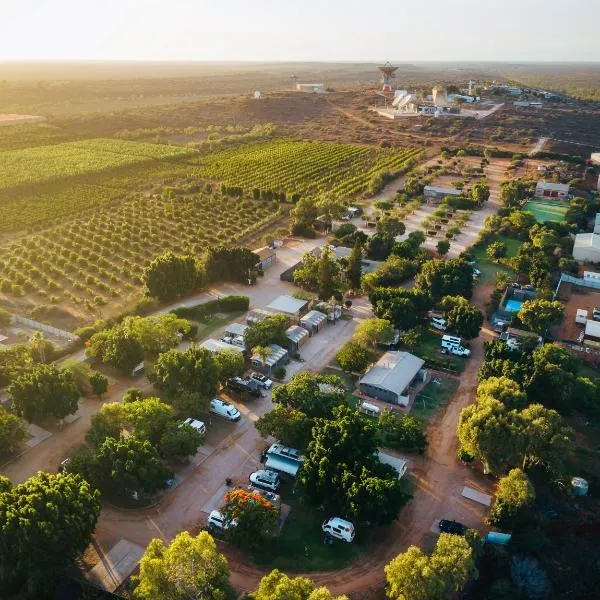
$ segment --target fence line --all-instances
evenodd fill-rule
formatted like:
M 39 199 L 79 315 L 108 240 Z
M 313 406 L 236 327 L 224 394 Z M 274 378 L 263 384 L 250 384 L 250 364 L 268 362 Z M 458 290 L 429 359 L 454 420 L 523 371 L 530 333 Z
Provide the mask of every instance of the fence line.
M 24 325 L 34 330 L 41 331 L 72 342 L 78 341 L 78 337 L 71 333 L 51 326 L 46 324 L 35 321 L 18 315 L 12 315 L 12 323 Z

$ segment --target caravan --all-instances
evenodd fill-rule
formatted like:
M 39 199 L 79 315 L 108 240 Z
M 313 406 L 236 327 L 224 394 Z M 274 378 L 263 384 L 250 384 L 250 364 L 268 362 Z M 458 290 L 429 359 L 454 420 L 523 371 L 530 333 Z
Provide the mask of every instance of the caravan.
M 286 447 L 280 444 L 274 443 L 264 452 L 265 466 L 268 468 L 295 477 L 303 462 L 304 458 L 297 449 Z
M 470 350 L 466 348 L 462 345 L 462 338 L 454 336 L 446 335 L 442 336 L 441 346 L 442 350 L 447 353 L 458 356 L 470 356 Z

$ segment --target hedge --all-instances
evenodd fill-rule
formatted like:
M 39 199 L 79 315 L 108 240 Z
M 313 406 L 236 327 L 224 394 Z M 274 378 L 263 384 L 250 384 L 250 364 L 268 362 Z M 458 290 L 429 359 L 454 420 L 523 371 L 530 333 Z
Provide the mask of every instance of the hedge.
M 171 312 L 180 318 L 195 320 L 199 320 L 219 312 L 225 312 L 223 313 L 242 311 L 244 312 L 248 310 L 250 301 L 248 296 L 240 296 L 233 295 L 226 296 L 201 304 L 189 307 L 182 307 L 175 309 Z

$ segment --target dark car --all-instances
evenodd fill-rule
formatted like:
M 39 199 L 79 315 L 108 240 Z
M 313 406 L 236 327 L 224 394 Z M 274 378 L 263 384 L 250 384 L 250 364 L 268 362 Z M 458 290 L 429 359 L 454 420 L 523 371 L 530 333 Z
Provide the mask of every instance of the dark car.
M 467 529 L 465 525 L 453 520 L 448 520 L 442 519 L 439 523 L 439 528 L 441 532 L 446 533 L 460 535 L 464 535 Z
M 257 382 L 251 379 L 243 379 L 239 377 L 234 377 L 228 380 L 227 385 L 228 389 L 232 391 L 236 391 L 242 393 L 246 393 L 252 396 L 257 397 L 261 397 L 263 394 L 262 390 Z

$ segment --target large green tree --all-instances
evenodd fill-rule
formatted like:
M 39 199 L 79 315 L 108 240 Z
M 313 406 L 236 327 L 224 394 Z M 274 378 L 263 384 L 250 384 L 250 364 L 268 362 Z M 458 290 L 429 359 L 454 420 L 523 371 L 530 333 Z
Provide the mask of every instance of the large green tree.
M 260 346 L 267 346 L 271 344 L 277 344 L 285 347 L 287 343 L 286 331 L 290 324 L 290 320 L 286 315 L 280 314 L 275 314 L 249 326 L 244 332 L 244 343 L 246 348 L 251 349 Z
M 130 373 L 134 367 L 142 361 L 144 357 L 144 352 L 142 346 L 135 333 L 120 326 L 117 326 L 110 329 L 100 331 L 92 336 L 89 341 L 89 345 L 87 352 L 89 356 L 96 357 L 103 362 L 113 365 L 126 373 Z
M 538 334 L 545 334 L 550 327 L 560 324 L 564 317 L 564 306 L 558 301 L 550 301 L 542 299 L 537 299 L 533 300 L 526 300 L 523 304 L 518 314 L 518 318 L 522 322 L 524 326 Z
M 154 397 L 135 401 L 122 405 L 122 410 L 123 420 L 126 427 L 134 432 L 137 437 L 142 440 L 148 440 L 154 447 L 158 443 L 167 426 L 174 418 L 174 412 L 171 406 L 163 402 L 158 398 Z
M 170 313 L 147 317 L 134 316 L 126 317 L 122 323 L 122 327 L 126 330 L 131 332 L 138 341 L 145 352 L 156 355 L 169 349 L 179 344 L 180 340 L 180 335 L 189 335 L 192 328 L 190 321 L 179 318 L 174 314 Z
M 143 278 L 149 295 L 157 298 L 161 301 L 168 301 L 190 292 L 201 283 L 201 277 L 195 260 L 192 256 L 178 255 L 170 250 L 152 260 L 144 272 Z
M 181 459 L 195 454 L 203 441 L 204 437 L 198 430 L 185 423 L 179 424 L 170 421 L 166 426 L 161 435 L 159 446 L 162 455 L 173 458 Z
M 338 596 L 334 598 L 329 591 L 325 587 L 316 588 L 313 582 L 306 578 L 300 577 L 290 578 L 285 574 L 275 569 L 261 579 L 258 589 L 250 595 L 252 600 L 347 600 L 346 596 Z
M 447 295 L 452 296 L 459 295 L 469 299 L 472 295 L 473 283 L 473 271 L 471 266 L 464 260 L 460 258 L 445 260 L 432 260 L 424 263 L 415 279 L 416 288 L 428 293 L 435 301 Z
M 231 378 L 238 376 L 242 376 L 244 371 L 244 358 L 242 354 L 234 350 L 224 350 L 215 354 L 214 357 L 218 370 L 219 376 L 219 381 L 222 385 Z
M 256 421 L 255 426 L 261 435 L 266 438 L 272 436 L 286 446 L 299 449 L 304 450 L 310 442 L 313 420 L 300 410 L 279 405 L 276 405 L 274 409 L 266 413 Z
M 389 344 L 394 340 L 395 332 L 394 328 L 391 322 L 385 319 L 375 317 L 366 320 L 362 322 L 357 326 L 353 335 L 353 340 L 368 348 L 373 349 L 380 344 Z
M 345 371 L 351 373 L 363 373 L 366 369 L 374 360 L 374 355 L 369 349 L 356 341 L 350 340 L 339 351 L 336 355 L 336 359 L 340 367 Z
M 455 306 L 447 313 L 448 326 L 460 336 L 466 339 L 472 339 L 478 336 L 484 321 L 484 316 L 479 310 L 469 303 L 465 302 Z
M 533 505 L 535 498 L 535 492 L 534 488 L 526 474 L 520 469 L 512 469 L 509 473 L 498 481 L 494 502 L 491 508 L 489 519 L 490 525 L 512 531 L 518 521 L 522 516 L 525 509 Z
M 203 531 L 193 538 L 188 531 L 183 531 L 167 546 L 161 539 L 152 539 L 140 561 L 139 574 L 136 579 L 137 586 L 134 591 L 134 597 L 139 600 L 156 600 L 160 599 L 179 600 L 201 599 L 206 600 L 226 600 L 229 596 L 229 570 L 226 558 L 217 551 L 215 542 L 209 533 Z
M 26 431 L 21 419 L 5 410 L 3 407 L 0 407 L 0 456 L 4 456 L 12 453 L 16 451 L 26 436 Z
M 333 250 L 329 245 L 325 245 L 322 249 L 316 264 L 317 272 L 317 293 L 319 298 L 323 300 L 328 300 L 333 297 L 340 295 L 340 268 L 334 256 Z
M 348 259 L 348 263 L 345 272 L 346 279 L 351 289 L 358 292 L 361 288 L 362 264 L 363 253 L 361 244 L 356 243 L 353 247 L 350 255 Z
M 90 542 L 100 511 L 98 493 L 80 476 L 69 474 L 40 473 L 13 487 L 3 486 L 0 490 L 0 582 L 3 589 L 24 585 L 36 597 L 40 597 L 47 592 L 50 583 L 59 578 L 78 555 L 82 553 Z
M 148 376 L 158 389 L 166 393 L 169 397 L 173 398 L 184 392 L 191 392 L 199 394 L 203 398 L 213 398 L 217 390 L 219 379 L 219 370 L 214 355 L 206 349 L 196 346 L 191 346 L 183 352 L 173 349 L 159 355 L 154 365 L 154 369 Z
M 376 230 L 379 235 L 388 236 L 394 238 L 403 235 L 406 230 L 405 224 L 396 217 L 386 216 L 382 216 L 377 223 Z
M 473 555 L 473 551 L 467 539 L 461 536 L 443 533 L 439 537 L 434 550 L 430 556 L 423 553 L 418 547 L 410 546 L 407 551 L 394 558 L 385 568 L 385 572 L 387 583 L 387 596 L 393 600 L 449 600 L 462 590 L 467 582 L 477 576 L 477 572 Z
M 124 404 L 116 402 L 103 404 L 99 411 L 91 415 L 91 424 L 86 436 L 86 441 L 93 446 L 100 446 L 107 437 L 115 438 L 119 437 L 124 425 L 124 416 L 123 414 Z
M 76 412 L 79 398 L 79 392 L 73 380 L 71 372 L 58 370 L 55 365 L 35 364 L 31 369 L 16 377 L 8 389 L 8 393 L 12 397 L 14 410 L 20 416 L 31 422 L 49 416 L 61 419 L 68 415 Z

